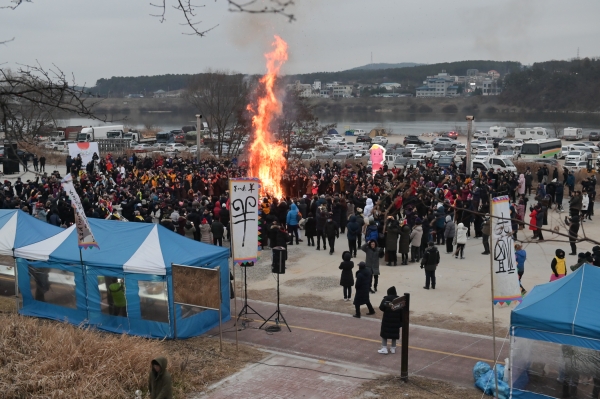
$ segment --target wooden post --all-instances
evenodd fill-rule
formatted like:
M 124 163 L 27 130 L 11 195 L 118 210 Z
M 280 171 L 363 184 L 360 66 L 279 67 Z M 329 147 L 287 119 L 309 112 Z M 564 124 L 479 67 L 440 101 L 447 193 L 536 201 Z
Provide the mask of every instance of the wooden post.
M 408 361 L 409 339 L 409 328 L 410 298 L 410 293 L 404 293 L 405 301 L 405 306 L 403 307 L 402 322 L 401 363 L 401 380 L 408 383 Z

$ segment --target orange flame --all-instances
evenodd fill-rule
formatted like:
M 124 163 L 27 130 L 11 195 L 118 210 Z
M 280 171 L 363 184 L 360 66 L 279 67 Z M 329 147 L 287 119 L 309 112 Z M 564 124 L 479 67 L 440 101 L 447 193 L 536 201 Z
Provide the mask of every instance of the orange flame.
M 267 73 L 259 80 L 259 84 L 264 88 L 264 95 L 259 98 L 256 110 L 250 105 L 246 108 L 253 113 L 252 121 L 254 132 L 254 139 L 251 145 L 249 155 L 249 168 L 250 176 L 258 177 L 261 182 L 262 194 L 268 194 L 280 198 L 284 195 L 281 185 L 281 179 L 287 165 L 284 155 L 285 147 L 274 139 L 273 134 L 270 130 L 271 123 L 275 117 L 281 114 L 282 106 L 273 90 L 276 79 L 282 66 L 288 58 L 287 50 L 288 46 L 286 42 L 278 36 L 275 36 L 274 47 L 272 52 L 265 54 L 267 61 Z

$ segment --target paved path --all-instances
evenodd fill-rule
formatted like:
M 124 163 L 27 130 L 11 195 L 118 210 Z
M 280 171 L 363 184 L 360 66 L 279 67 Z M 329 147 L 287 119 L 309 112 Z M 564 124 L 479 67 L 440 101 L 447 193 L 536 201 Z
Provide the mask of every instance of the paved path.
M 270 333 L 258 329 L 261 323 L 253 321 L 244 324 L 244 329 L 238 332 L 239 342 L 285 353 L 344 364 L 350 364 L 363 369 L 392 374 L 399 374 L 400 366 L 400 344 L 396 354 L 381 355 L 377 351 L 380 347 L 380 321 L 367 317 L 356 319 L 350 315 L 282 305 L 281 310 L 291 329 L 290 333 L 284 326 L 280 332 Z M 414 325 L 410 327 L 409 360 L 409 374 L 444 380 L 466 386 L 473 386 L 472 370 L 474 365 L 478 360 L 490 362 L 493 357 L 493 347 L 491 337 L 463 333 Z M 275 304 L 253 301 L 249 301 L 250 305 L 263 316 L 268 317 L 275 309 Z M 502 361 L 509 356 L 508 340 L 497 339 L 498 358 Z M 227 340 L 235 340 L 234 332 L 230 330 L 224 335 Z M 224 329 L 233 329 L 233 320 L 224 325 Z M 212 334 L 218 335 L 218 331 L 213 330 Z

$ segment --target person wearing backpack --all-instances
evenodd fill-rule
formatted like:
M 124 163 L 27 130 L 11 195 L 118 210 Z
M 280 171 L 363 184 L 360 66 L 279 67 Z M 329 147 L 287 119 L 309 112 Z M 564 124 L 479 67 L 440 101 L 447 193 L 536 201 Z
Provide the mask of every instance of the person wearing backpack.
M 365 232 L 365 242 L 369 242 L 369 241 L 373 240 L 377 242 L 379 237 L 378 228 L 374 220 L 370 220 Z
M 433 241 L 430 241 L 423 257 L 421 261 L 421 269 L 425 269 L 426 281 L 425 285 L 423 288 L 428 290 L 430 287 L 435 290 L 436 282 L 435 272 L 440 260 L 439 252 L 435 245 Z

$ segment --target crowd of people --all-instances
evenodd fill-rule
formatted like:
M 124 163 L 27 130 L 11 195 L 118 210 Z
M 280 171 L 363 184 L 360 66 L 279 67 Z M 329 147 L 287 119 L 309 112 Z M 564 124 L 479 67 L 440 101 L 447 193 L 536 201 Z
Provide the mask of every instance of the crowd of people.
M 441 168 L 427 159 L 415 166 L 404 169 L 390 168 L 386 165 L 374 175 L 366 165 L 348 165 L 319 161 L 309 162 L 291 161 L 282 178 L 283 198 L 262 197 L 260 209 L 264 231 L 261 244 L 265 248 L 298 244 L 306 240 L 306 245 L 335 254 L 338 239 L 345 235 L 350 259 L 364 253 L 365 273 L 369 274 L 368 294 L 377 291 L 380 273 L 380 257 L 389 266 L 421 264 L 427 273 L 424 288 L 436 289 L 435 270 L 439 261 L 438 245 L 444 247 L 447 255 L 462 259 L 472 255 L 465 252 L 466 243 L 471 238 L 482 239 L 483 255 L 490 255 L 490 198 L 502 195 L 509 196 L 512 234 L 516 241 L 544 240 L 544 231 L 550 211 L 562 212 L 568 204 L 569 214 L 564 221 L 569 229 L 571 255 L 577 255 L 577 240 L 580 224 L 593 219 L 597 179 L 592 175 L 580 182 L 582 189 L 575 190 L 575 175 L 567 170 L 544 165 L 533 172 L 529 167 L 522 173 L 490 170 L 484 173 L 478 169 L 467 175 L 463 165 Z M 72 174 L 86 214 L 91 218 L 103 218 L 145 223 L 158 223 L 179 234 L 210 244 L 221 245 L 230 238 L 228 178 L 248 176 L 247 164 L 231 160 L 194 160 L 174 157 L 100 156 L 94 154 L 92 161 L 86 164 L 78 157 L 66 160 L 67 171 Z M 61 187 L 62 176 L 55 171 L 39 173 L 35 180 L 4 182 L 0 200 L 3 208 L 20 208 L 40 219 L 56 225 L 68 226 L 75 221 L 69 201 Z M 346 280 L 343 297 L 349 301 L 352 297 Z M 524 262 L 517 262 L 523 275 Z

